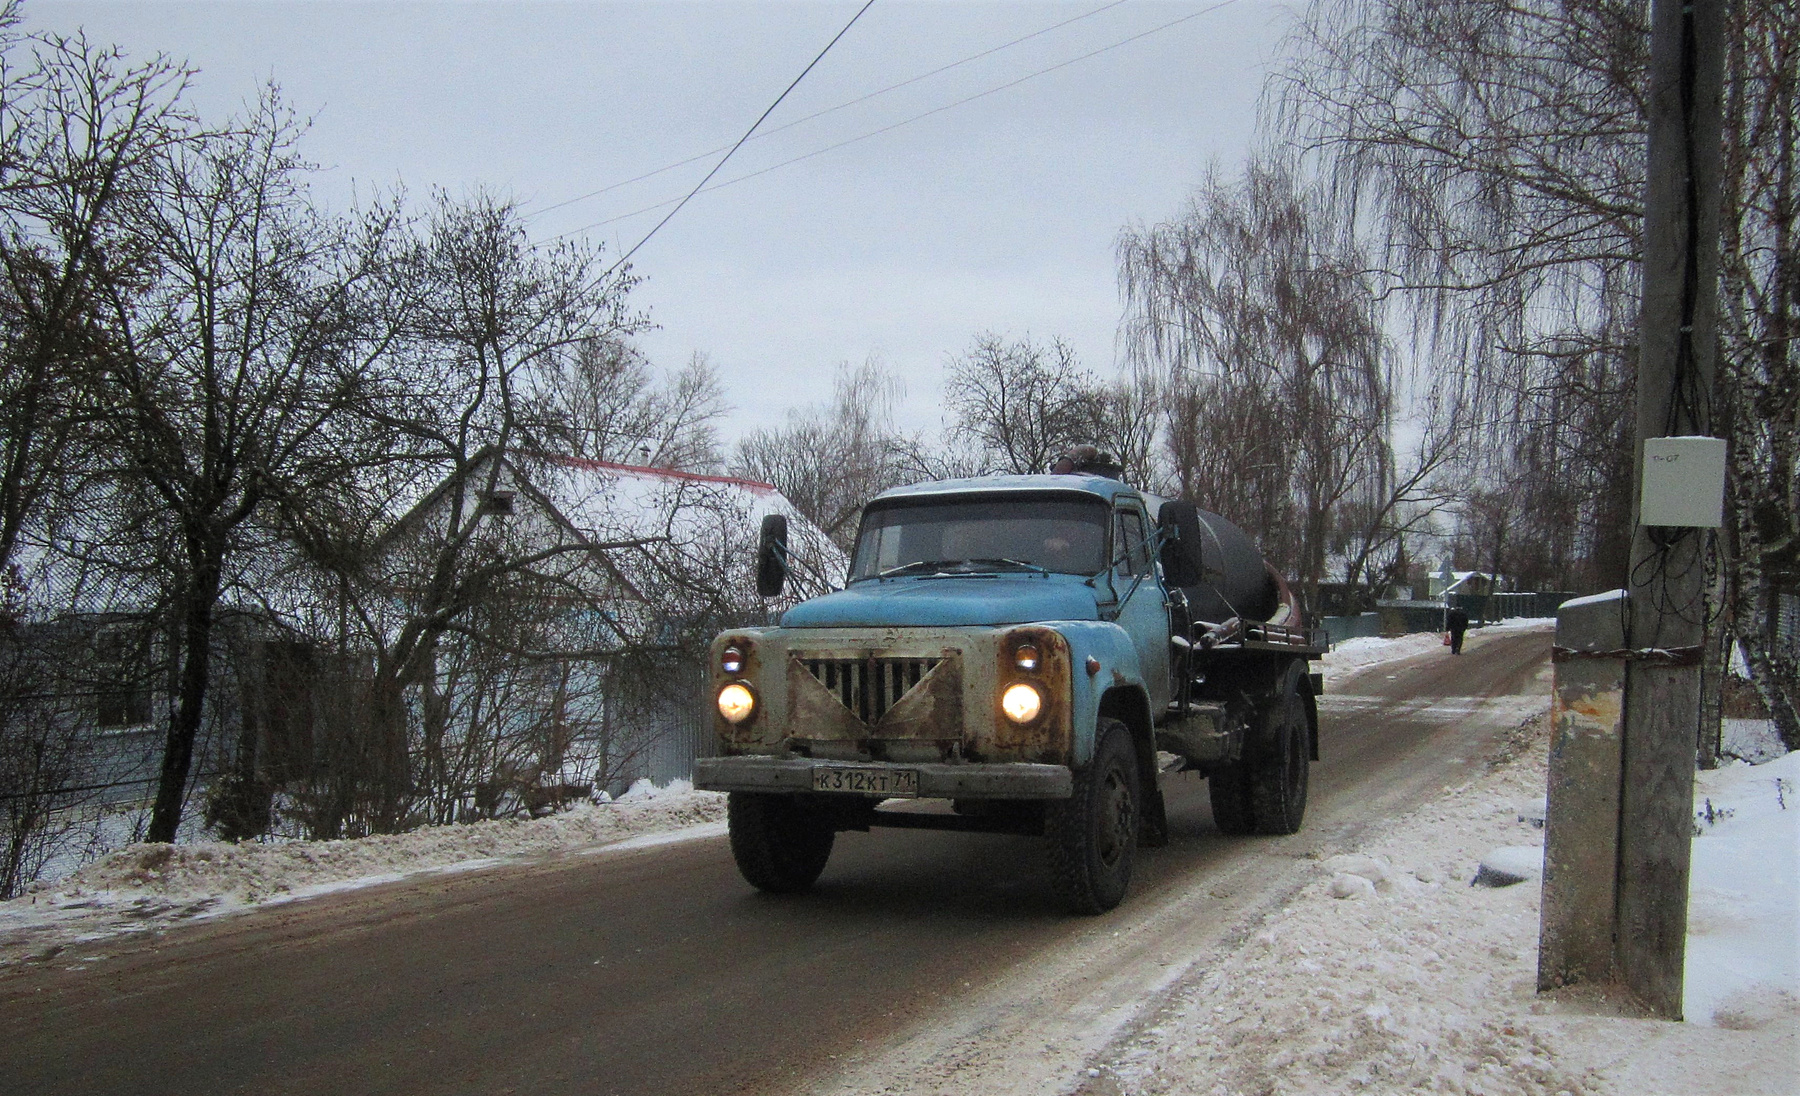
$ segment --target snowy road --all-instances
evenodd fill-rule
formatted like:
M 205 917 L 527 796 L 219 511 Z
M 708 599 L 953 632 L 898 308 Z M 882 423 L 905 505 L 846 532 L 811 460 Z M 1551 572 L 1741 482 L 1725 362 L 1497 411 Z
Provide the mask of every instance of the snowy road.
M 1288 839 L 1226 839 L 1212 830 L 1202 782 L 1182 777 L 1170 797 L 1172 843 L 1142 855 L 1132 897 L 1110 916 L 1080 920 L 1057 914 L 1035 840 L 897 831 L 844 835 L 817 890 L 802 899 L 776 900 L 753 893 L 738 879 L 723 839 L 697 840 L 586 860 L 577 855 L 479 873 L 418 879 L 168 931 L 154 937 L 104 940 L 0 977 L 0 1075 L 8 1092 L 572 1092 L 616 1093 L 1051 1091 L 1074 1085 L 1081 1065 L 1132 1021 L 1144 1001 L 1301 884 L 1305 861 L 1353 848 L 1365 825 L 1465 778 L 1548 693 L 1548 633 L 1540 630 L 1477 634 L 1461 659 L 1439 651 L 1338 679 L 1322 708 L 1323 740 L 1306 830 Z

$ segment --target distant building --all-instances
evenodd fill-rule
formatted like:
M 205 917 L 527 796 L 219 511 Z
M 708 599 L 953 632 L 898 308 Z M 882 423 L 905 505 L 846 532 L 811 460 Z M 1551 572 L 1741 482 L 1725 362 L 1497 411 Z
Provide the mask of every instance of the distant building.
M 764 619 L 784 605 L 841 584 L 849 566 L 845 555 L 770 484 L 739 478 L 568 457 L 535 455 L 494 465 L 478 461 L 468 477 L 480 486 L 473 496 L 487 518 L 522 535 L 525 550 L 572 543 L 595 545 L 639 540 L 656 542 L 653 548 L 608 552 L 584 581 L 599 583 L 567 608 L 572 647 L 667 643 L 669 653 L 572 658 L 538 682 L 512 682 L 513 727 L 485 731 L 491 737 L 558 742 L 550 757 L 532 761 L 525 776 L 546 781 L 593 783 L 615 794 L 640 777 L 660 784 L 690 776 L 694 759 L 711 746 L 710 724 L 702 707 L 700 650 L 715 629 Z M 778 605 L 766 604 L 754 594 L 753 557 L 761 520 L 771 513 L 788 518 L 793 585 Z M 455 484 L 446 479 L 397 522 L 388 539 L 398 544 L 450 504 Z
M 496 650 L 452 650 L 458 634 L 448 632 L 437 683 L 407 696 L 407 742 L 395 742 L 399 763 L 453 788 L 466 784 L 468 801 L 532 781 L 593 783 L 616 793 L 641 776 L 662 783 L 690 775 L 694 757 L 711 744 L 698 693 L 703 674 L 690 640 L 714 625 L 765 617 L 792 600 L 843 583 L 848 559 L 770 485 L 749 480 L 572 458 L 535 456 L 477 461 L 460 502 L 477 507 L 482 525 L 538 548 L 639 539 L 655 541 L 653 553 L 614 553 L 582 572 L 583 597 L 561 598 L 542 585 L 529 612 L 553 635 L 562 627 L 580 649 L 654 636 L 670 640 L 657 656 L 626 658 L 521 659 Z M 401 562 L 359 609 L 390 620 L 358 625 L 356 596 L 276 544 L 231 575 L 218 617 L 207 714 L 193 769 L 196 791 L 227 771 L 262 788 L 250 813 L 259 818 L 272 802 L 296 804 L 371 747 L 357 738 L 375 659 L 361 628 L 399 626 L 420 576 Z M 84 561 L 105 556 L 77 547 L 21 554 L 5 585 L 6 618 L 0 621 L 0 667 L 50 684 L 32 687 L 28 710 L 0 712 L 0 717 L 44 722 L 46 734 L 72 746 L 45 777 L 51 790 L 82 788 L 75 801 L 136 802 L 153 795 L 170 706 L 166 620 L 154 585 Z M 788 516 L 795 575 L 792 597 L 766 604 L 754 594 L 753 553 L 761 518 L 772 512 Z M 459 495 L 449 478 L 415 493 L 380 541 L 399 560 Z
M 1484 597 L 1496 591 L 1502 583 L 1499 576 L 1477 571 L 1455 571 L 1446 560 L 1441 569 L 1436 573 L 1429 576 L 1427 595 L 1428 600 L 1441 600 L 1449 595 L 1461 595 L 1475 597 Z

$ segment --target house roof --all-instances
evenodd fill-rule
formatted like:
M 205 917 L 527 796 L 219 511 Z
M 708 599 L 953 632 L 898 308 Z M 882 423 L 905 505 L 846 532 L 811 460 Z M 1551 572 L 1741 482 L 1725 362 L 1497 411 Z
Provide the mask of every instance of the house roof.
M 531 501 L 539 517 L 585 543 L 644 541 L 663 545 L 657 551 L 674 551 L 704 570 L 744 572 L 724 579 L 733 586 L 750 587 L 749 573 L 760 522 L 768 515 L 779 514 L 788 519 L 790 553 L 799 592 L 814 593 L 841 582 L 849 564 L 846 555 L 771 485 L 754 480 L 539 453 L 507 458 L 495 479 L 495 490 L 508 490 Z M 454 481 L 447 477 L 396 525 L 389 537 L 399 535 L 442 501 Z M 494 471 L 485 454 L 469 471 L 484 484 Z M 630 586 L 624 574 L 615 570 L 615 577 Z M 556 535 L 546 526 L 542 534 L 552 538 Z
M 1490 582 L 1496 582 L 1496 576 L 1487 573 L 1471 570 L 1451 572 L 1452 580 L 1443 587 L 1441 593 L 1446 594 L 1455 592 L 1472 578 Z M 1442 582 L 1442 574 L 1434 577 Z
M 728 556 L 746 571 L 761 518 L 774 512 L 787 516 L 796 562 L 827 581 L 841 582 L 848 559 L 771 485 L 748 479 L 542 454 L 507 461 L 501 477 L 505 487 L 528 496 L 548 520 L 584 541 L 665 539 L 686 552 L 702 551 L 708 556 Z M 19 573 L 18 608 L 29 618 L 44 619 L 66 613 L 140 612 L 152 606 L 157 595 L 149 560 L 134 571 L 83 562 L 116 554 L 117 546 L 84 544 L 62 529 L 54 548 L 28 542 L 20 545 L 12 561 Z M 305 627 L 321 601 L 315 575 L 271 533 L 252 551 L 235 557 L 221 607 L 247 611 Z M 383 537 L 401 536 L 446 496 L 454 477 L 445 476 L 434 482 L 415 482 L 394 497 L 396 517 Z M 483 454 L 472 471 L 478 476 L 491 465 Z
M 745 478 L 707 474 L 648 466 L 640 466 L 594 459 L 562 456 L 544 458 L 560 465 L 606 473 L 625 474 L 662 480 L 717 484 L 742 488 L 754 493 L 778 493 L 774 485 Z

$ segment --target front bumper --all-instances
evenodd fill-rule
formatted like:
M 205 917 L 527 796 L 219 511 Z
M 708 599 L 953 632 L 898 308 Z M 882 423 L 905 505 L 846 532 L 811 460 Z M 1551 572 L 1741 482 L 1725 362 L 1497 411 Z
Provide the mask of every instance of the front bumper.
M 695 766 L 694 786 L 701 790 L 761 792 L 811 792 L 815 770 L 844 769 L 892 769 L 918 772 L 919 797 L 983 799 L 1067 799 L 1074 793 L 1071 770 L 1059 765 L 1029 763 L 939 763 L 843 762 L 796 758 L 735 756 L 697 759 Z

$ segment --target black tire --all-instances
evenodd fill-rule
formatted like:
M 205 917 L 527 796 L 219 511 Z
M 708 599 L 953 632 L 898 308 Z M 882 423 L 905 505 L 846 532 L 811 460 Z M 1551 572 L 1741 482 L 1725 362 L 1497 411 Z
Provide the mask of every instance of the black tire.
M 1111 909 L 1122 900 L 1128 888 L 1140 822 L 1140 787 L 1136 757 L 1127 728 L 1117 720 L 1098 719 L 1096 749 L 1091 763 L 1075 775 L 1073 797 L 1051 804 L 1045 815 L 1055 886 L 1070 912 L 1092 915 Z
M 731 849 L 740 873 L 753 886 L 770 893 L 783 894 L 798 893 L 809 889 L 824 869 L 835 841 L 835 832 L 828 820 L 815 817 L 782 794 L 733 792 L 728 795 L 727 814 Z
M 1167 846 L 1169 839 L 1169 831 L 1163 794 L 1159 788 L 1145 790 L 1140 811 L 1141 817 L 1138 844 L 1140 848 L 1162 848 Z
M 1305 702 L 1300 694 L 1302 673 L 1291 670 L 1283 676 L 1282 688 L 1276 700 L 1259 709 L 1253 736 L 1258 754 L 1250 776 L 1249 788 L 1256 833 L 1270 835 L 1288 835 L 1301 829 L 1307 801 L 1311 747 L 1310 729 Z
M 1207 776 L 1209 796 L 1214 822 L 1221 833 L 1234 836 L 1248 835 L 1256 831 L 1251 791 L 1254 763 L 1247 757 L 1237 762 L 1213 766 Z

